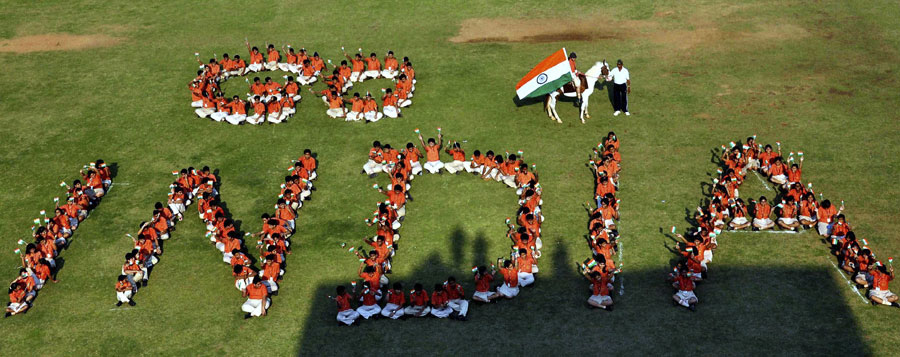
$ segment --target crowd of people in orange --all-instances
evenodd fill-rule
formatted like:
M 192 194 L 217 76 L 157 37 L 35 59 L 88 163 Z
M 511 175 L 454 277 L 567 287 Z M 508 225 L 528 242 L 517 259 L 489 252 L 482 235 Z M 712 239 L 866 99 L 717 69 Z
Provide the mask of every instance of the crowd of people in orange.
M 673 303 L 695 310 L 698 299 L 693 290 L 698 282 L 707 279 L 708 264 L 713 258 L 713 252 L 717 247 L 717 237 L 724 231 L 746 230 L 763 231 L 775 229 L 793 233 L 807 229 L 814 230 L 830 248 L 843 270 L 850 274 L 859 287 L 869 289 L 868 295 L 873 304 L 897 305 L 898 296 L 889 291 L 889 283 L 893 278 L 892 258 L 888 259 L 890 267 L 877 260 L 865 239 L 858 239 L 843 213 L 845 204 L 836 205 L 820 193 L 817 198 L 811 183 L 802 181 L 803 151 L 783 156 L 780 141 L 775 146 L 758 144 L 755 135 L 742 142 L 733 142 L 721 146 L 720 167 L 713 179 L 708 204 L 704 207 L 698 207 L 693 217 L 696 227 L 689 229 L 685 235 L 679 234 L 673 225 L 671 231 L 681 242 L 677 251 L 681 258 L 671 275 L 673 285 L 678 291 L 673 297 Z M 771 201 L 765 196 L 744 200 L 740 195 L 740 187 L 751 173 L 759 176 L 773 185 L 775 194 Z
M 372 248 L 367 252 L 361 247 L 341 245 L 359 259 L 358 273 L 363 283 L 351 282 L 351 292 L 344 286 L 337 286 L 335 296 L 330 296 L 338 305 L 337 321 L 341 325 L 355 324 L 360 316 L 366 319 L 381 316 L 393 319 L 430 316 L 466 320 L 469 303 L 462 285 L 451 275 L 446 281 L 434 285 L 434 290 L 429 294 L 422 283 L 415 283 L 408 296 L 399 281 L 391 285 L 386 275 L 391 273 L 391 265 L 399 247 L 400 229 L 406 217 L 406 202 L 414 200 L 410 193 L 412 180 L 426 172 L 433 174 L 457 174 L 465 172 L 487 181 L 501 182 L 517 192 L 519 207 L 515 220 L 506 219 L 507 236 L 512 242 L 509 258 L 500 258 L 495 264 L 472 267 L 476 287 L 471 300 L 481 303 L 489 303 L 498 298 L 512 298 L 518 295 L 520 287 L 533 285 L 538 268 L 537 262 L 541 255 L 541 195 L 542 191 L 534 165 L 530 166 L 522 160 L 523 152 L 502 155 L 489 151 L 483 154 L 477 149 L 468 158 L 458 141 L 451 141 L 446 148 L 441 128 L 437 128 L 437 138 L 424 139 L 417 128 L 416 132 L 420 146 L 410 141 L 404 148 L 396 148 L 378 141 L 374 142 L 361 172 L 373 178 L 382 172 L 388 174 L 391 182 L 389 187 L 384 188 L 374 183 L 373 188 L 387 197 L 385 201 L 378 202 L 375 212 L 364 222 L 376 230 L 374 237 L 366 237 L 364 242 Z M 493 290 L 491 286 L 499 267 L 503 282 Z M 451 157 L 446 162 L 441 158 L 442 152 Z M 358 301 L 357 309 L 351 306 Z
M 616 275 L 621 272 L 622 266 L 620 261 L 618 266 L 614 256 L 618 250 L 619 231 L 616 224 L 619 219 L 619 201 L 616 197 L 621 161 L 621 156 L 618 151 L 620 143 L 614 132 L 610 132 L 594 149 L 587 165 L 590 169 L 594 177 L 595 191 L 594 195 L 596 208 L 589 203 L 583 204 L 589 216 L 587 228 L 589 233 L 585 237 L 593 256 L 578 264 L 581 274 L 590 281 L 591 296 L 586 300 L 589 306 L 611 311 L 613 307 L 612 291 Z
M 55 283 L 58 270 L 57 259 L 62 250 L 69 247 L 73 234 L 80 224 L 100 202 L 112 186 L 112 174 L 110 169 L 101 158 L 84 166 L 80 173 L 83 180 L 74 180 L 71 186 L 64 181 L 59 185 L 66 189 L 66 199 L 61 203 L 59 196 L 53 199 L 55 207 L 50 216 L 44 209 L 39 212 L 41 217 L 34 219 L 32 229 L 33 242 L 29 243 L 22 239 L 18 240 L 19 247 L 13 252 L 19 255 L 22 264 L 19 270 L 19 275 L 9 284 L 8 295 L 10 300 L 5 310 L 5 317 L 25 313 L 33 304 L 39 290 L 43 288 L 48 280 Z
M 307 86 L 311 94 L 322 99 L 327 107 L 326 115 L 348 121 L 376 122 L 384 117 L 397 118 L 402 116 L 401 109 L 411 105 L 416 82 L 415 70 L 408 57 L 398 58 L 389 50 L 381 60 L 374 51 L 365 57 L 361 48 L 352 56 L 342 49 L 345 59 L 336 64 L 321 58 L 318 52 L 308 53 L 304 47 L 298 51 L 289 45 L 277 49 L 274 44 L 267 44 L 265 55 L 256 47 L 245 42 L 249 55 L 249 64 L 237 54 L 232 58 L 226 53 L 220 61 L 216 55 L 205 64 L 199 59 L 199 52 L 195 54 L 200 67 L 195 78 L 188 84 L 191 94 L 191 105 L 198 117 L 238 125 L 245 123 L 257 125 L 267 122 L 274 124 L 282 123 L 293 116 L 302 97 L 301 86 Z M 220 85 L 231 78 L 246 76 L 255 73 L 275 71 L 290 73 L 282 76 L 284 83 L 279 83 L 270 76 L 245 78 L 248 88 L 245 100 L 237 95 L 227 98 Z M 370 92 L 349 94 L 354 84 L 380 78 L 389 79 L 393 84 L 392 88 L 382 88 L 380 107 Z M 326 89 L 314 92 L 312 85 L 317 82 L 325 83 Z

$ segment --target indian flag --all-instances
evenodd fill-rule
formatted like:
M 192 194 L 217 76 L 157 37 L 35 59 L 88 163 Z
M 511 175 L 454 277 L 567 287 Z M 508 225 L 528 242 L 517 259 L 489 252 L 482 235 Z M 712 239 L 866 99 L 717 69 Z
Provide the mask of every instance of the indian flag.
M 566 51 L 564 47 L 543 60 L 518 82 L 516 89 L 517 95 L 519 99 L 541 96 L 551 92 L 574 80 L 574 76 L 569 65 Z

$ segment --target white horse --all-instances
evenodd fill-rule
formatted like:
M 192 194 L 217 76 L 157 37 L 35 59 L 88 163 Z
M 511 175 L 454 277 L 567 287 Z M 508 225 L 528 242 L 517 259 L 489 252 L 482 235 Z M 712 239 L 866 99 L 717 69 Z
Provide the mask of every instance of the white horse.
M 589 119 L 590 116 L 588 112 L 589 98 L 595 89 L 595 85 L 598 80 L 605 80 L 609 72 L 609 67 L 607 62 L 605 60 L 598 62 L 586 72 L 584 78 L 579 77 L 582 88 L 585 88 L 581 95 L 582 101 L 580 108 L 580 118 L 582 123 L 585 123 L 585 119 Z M 557 98 L 560 94 L 566 97 L 576 98 L 577 94 L 575 86 L 570 83 L 557 90 L 548 94 L 545 99 L 545 109 L 550 119 L 562 124 L 562 122 L 556 110 Z

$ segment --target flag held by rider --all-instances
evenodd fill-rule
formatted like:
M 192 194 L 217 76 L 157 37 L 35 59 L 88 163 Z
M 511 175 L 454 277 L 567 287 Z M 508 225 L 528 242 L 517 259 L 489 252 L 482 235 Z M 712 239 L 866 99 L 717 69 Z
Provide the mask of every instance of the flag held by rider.
M 523 77 L 518 83 L 516 87 L 517 97 L 521 99 L 542 96 L 554 91 L 566 84 L 574 80 L 574 75 L 569 64 L 567 54 L 564 47 L 543 60 Z

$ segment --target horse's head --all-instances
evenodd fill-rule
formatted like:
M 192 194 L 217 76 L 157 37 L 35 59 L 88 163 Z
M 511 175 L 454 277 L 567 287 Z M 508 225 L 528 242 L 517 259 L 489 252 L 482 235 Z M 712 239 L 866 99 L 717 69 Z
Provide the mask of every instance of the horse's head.
M 594 64 L 586 73 L 587 75 L 592 77 L 607 76 L 609 73 L 609 67 L 607 62 L 605 60 L 599 61 Z

